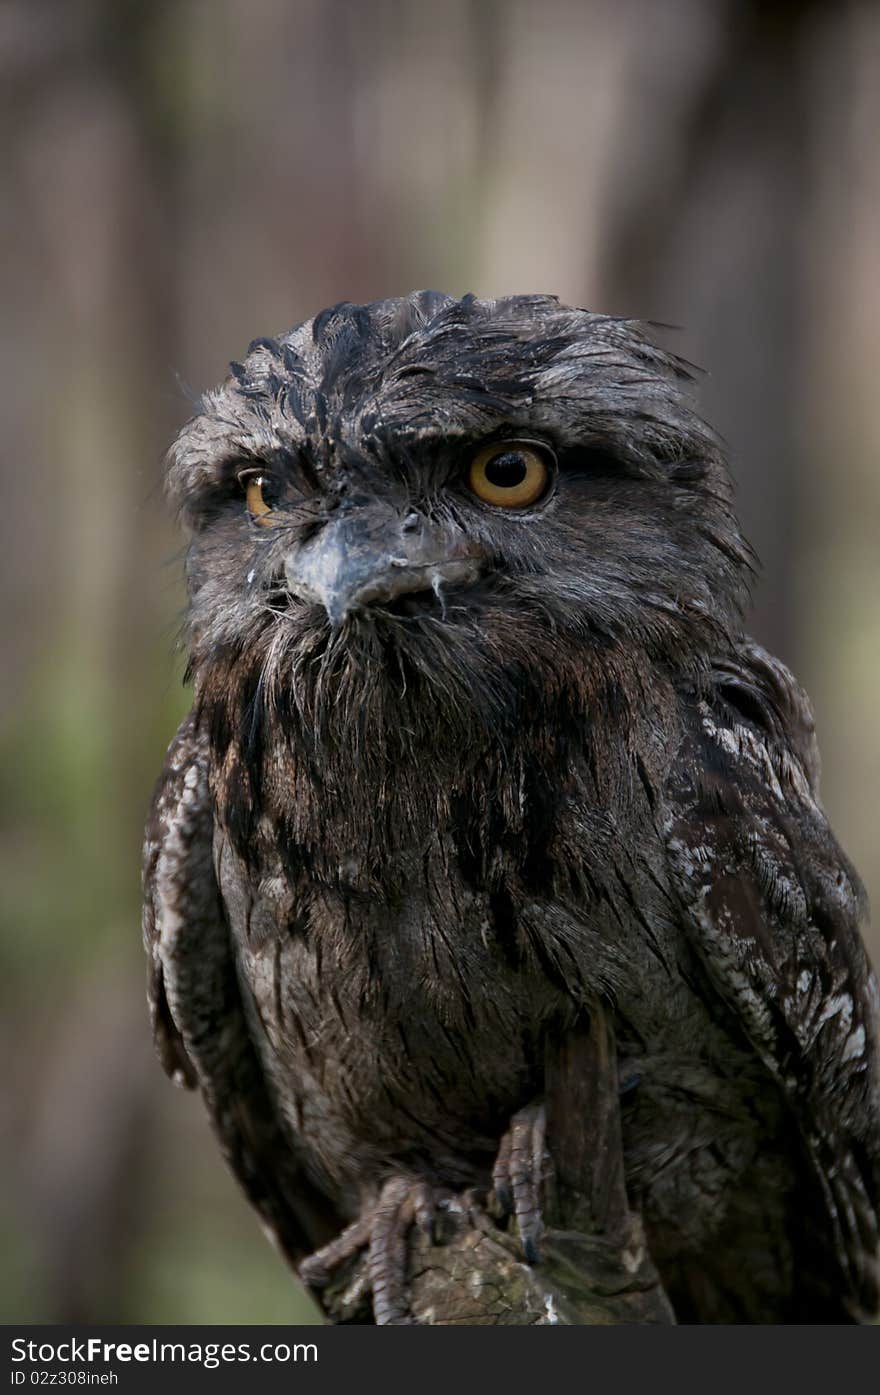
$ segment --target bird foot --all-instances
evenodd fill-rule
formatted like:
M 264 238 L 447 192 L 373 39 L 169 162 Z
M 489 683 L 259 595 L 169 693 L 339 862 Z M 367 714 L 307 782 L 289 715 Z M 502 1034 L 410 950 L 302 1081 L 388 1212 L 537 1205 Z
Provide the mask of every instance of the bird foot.
M 328 1284 L 336 1271 L 347 1261 L 366 1250 L 366 1272 L 372 1295 L 373 1314 L 377 1325 L 405 1325 L 411 1322 L 407 1301 L 407 1242 L 410 1229 L 416 1225 L 433 1240 L 438 1202 L 447 1194 L 428 1184 L 397 1176 L 385 1182 L 376 1201 L 367 1206 L 359 1218 L 344 1230 L 337 1238 L 301 1262 L 298 1272 L 302 1280 L 312 1289 L 320 1290 Z
M 299 1263 L 298 1275 L 309 1288 L 318 1291 L 327 1287 L 338 1271 L 349 1261 L 366 1252 L 366 1277 L 371 1291 L 374 1318 L 377 1325 L 404 1325 L 412 1322 L 407 1301 L 408 1235 L 414 1224 L 435 1243 L 438 1212 L 454 1193 L 407 1177 L 393 1176 L 384 1183 L 377 1198 L 366 1205 L 359 1217 L 334 1240 Z M 530 1263 L 540 1262 L 539 1242 L 544 1230 L 540 1195 L 550 1178 L 553 1169 L 545 1145 L 546 1117 L 543 1103 L 535 1103 L 515 1113 L 501 1141 L 492 1174 L 491 1213 L 500 1221 L 513 1216 L 526 1260 Z M 463 1198 L 469 1212 L 480 1205 L 478 1192 L 466 1192 Z
M 540 1262 L 539 1244 L 544 1228 L 541 1206 L 541 1191 L 551 1175 L 552 1165 L 545 1146 L 546 1116 L 544 1103 L 534 1103 L 513 1114 L 508 1130 L 502 1138 L 492 1175 L 493 1188 L 489 1207 L 498 1219 L 514 1217 L 526 1260 L 531 1264 Z

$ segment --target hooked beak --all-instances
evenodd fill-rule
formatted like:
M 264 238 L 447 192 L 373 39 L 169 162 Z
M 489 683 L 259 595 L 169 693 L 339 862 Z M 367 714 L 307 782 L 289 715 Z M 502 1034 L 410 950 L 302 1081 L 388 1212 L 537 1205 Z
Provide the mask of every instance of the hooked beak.
M 351 613 L 374 604 L 383 605 L 404 594 L 472 584 L 479 578 L 486 556 L 464 537 L 433 526 L 415 512 L 402 516 L 390 506 L 383 508 L 372 503 L 364 507 L 339 510 L 317 535 L 288 553 L 283 564 L 288 588 L 294 596 L 322 605 L 335 628 Z

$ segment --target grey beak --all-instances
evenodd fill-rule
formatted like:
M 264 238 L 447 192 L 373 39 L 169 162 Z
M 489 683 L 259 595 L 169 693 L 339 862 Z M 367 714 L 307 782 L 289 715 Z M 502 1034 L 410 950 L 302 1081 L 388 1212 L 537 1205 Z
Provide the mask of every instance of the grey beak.
M 351 613 L 371 605 L 380 605 L 406 593 L 437 590 L 441 587 L 472 584 L 480 575 L 482 558 L 463 536 L 455 538 L 412 513 L 403 516 L 393 508 L 372 501 L 361 506 L 340 509 L 317 535 L 288 553 L 284 563 L 287 586 L 293 595 L 322 605 L 335 628 Z

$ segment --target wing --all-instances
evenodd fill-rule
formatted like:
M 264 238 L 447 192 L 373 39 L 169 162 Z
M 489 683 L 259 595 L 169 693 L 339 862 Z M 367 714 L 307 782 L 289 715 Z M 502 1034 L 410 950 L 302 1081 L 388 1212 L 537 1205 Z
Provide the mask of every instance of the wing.
M 880 1090 L 878 1066 L 878 991 L 858 929 L 866 907 L 859 879 L 836 842 L 817 799 L 818 762 L 809 703 L 789 672 L 757 646 L 746 642 L 736 656 L 715 668 L 708 686 L 689 697 L 687 730 L 669 784 L 668 851 L 687 929 L 711 981 L 786 1094 L 825 1198 L 843 1305 L 856 1319 L 874 1315 L 878 1308 L 878 1208 L 880 1204 Z
M 213 816 L 208 781 L 209 761 L 206 742 L 191 715 L 185 719 L 171 745 L 153 799 L 144 852 L 144 937 L 149 963 L 148 996 L 157 1051 L 168 1074 L 180 1084 L 199 1086 L 227 1162 L 282 1252 L 292 1264 L 334 1236 L 344 1223 L 307 1176 L 275 1111 L 244 1017 L 228 930 L 212 866 Z

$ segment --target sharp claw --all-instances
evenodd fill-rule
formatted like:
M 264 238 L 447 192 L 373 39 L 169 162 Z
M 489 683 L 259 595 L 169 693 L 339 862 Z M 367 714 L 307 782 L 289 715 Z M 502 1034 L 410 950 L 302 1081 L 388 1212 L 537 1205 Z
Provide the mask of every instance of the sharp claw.
M 532 1235 L 525 1233 L 521 1226 L 520 1231 L 520 1236 L 526 1261 L 532 1265 L 538 1265 L 541 1261 L 541 1255 L 539 1246 L 536 1239 Z

